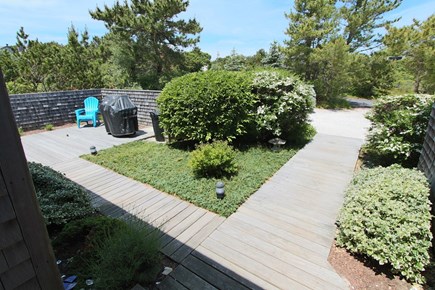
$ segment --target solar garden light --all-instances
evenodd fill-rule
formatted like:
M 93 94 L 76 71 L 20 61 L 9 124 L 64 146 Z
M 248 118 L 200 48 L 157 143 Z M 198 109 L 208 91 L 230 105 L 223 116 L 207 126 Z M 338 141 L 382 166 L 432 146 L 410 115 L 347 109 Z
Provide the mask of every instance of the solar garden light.
M 222 181 L 218 181 L 216 184 L 216 195 L 218 199 L 223 199 L 224 197 L 225 191 L 224 187 L 224 183 Z
M 96 155 L 97 153 L 97 151 L 95 146 L 91 146 L 90 148 L 90 152 L 92 155 Z
M 286 141 L 279 138 L 274 138 L 268 141 L 268 142 L 273 145 L 272 150 L 274 151 L 278 151 L 282 148 L 280 147 L 286 143 Z

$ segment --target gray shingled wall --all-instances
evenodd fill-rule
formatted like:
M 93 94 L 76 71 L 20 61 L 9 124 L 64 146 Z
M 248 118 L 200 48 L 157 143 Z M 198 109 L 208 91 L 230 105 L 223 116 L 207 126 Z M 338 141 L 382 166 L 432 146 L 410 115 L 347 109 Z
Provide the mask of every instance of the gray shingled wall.
M 108 96 L 115 95 L 113 96 L 122 95 L 127 95 L 131 100 L 138 108 L 138 120 L 139 124 L 148 126 L 152 125 L 150 115 L 149 113 L 156 110 L 157 106 L 156 99 L 160 93 L 160 91 L 142 90 L 124 90 L 102 89 L 101 91 L 103 96 Z
M 419 161 L 418 168 L 423 171 L 425 175 L 428 179 L 431 185 L 433 195 L 435 192 L 435 134 L 435 103 L 432 108 L 431 116 L 429 122 L 427 131 Z
M 105 96 L 110 95 L 128 95 L 138 108 L 138 120 L 140 125 L 151 125 L 151 121 L 148 112 L 156 110 L 156 99 L 161 91 L 128 90 L 91 89 L 93 90 L 85 90 L 65 91 L 10 95 L 11 104 L 15 119 L 18 127 L 22 127 L 25 130 L 39 129 L 48 124 L 59 125 L 67 123 L 75 122 L 75 110 L 83 107 L 83 100 L 89 96 L 94 96 L 100 99 Z

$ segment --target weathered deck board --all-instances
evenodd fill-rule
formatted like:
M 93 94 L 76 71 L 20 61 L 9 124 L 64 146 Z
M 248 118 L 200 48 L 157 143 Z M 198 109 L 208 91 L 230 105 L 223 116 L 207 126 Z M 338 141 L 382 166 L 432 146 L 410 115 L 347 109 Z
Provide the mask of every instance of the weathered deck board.
M 219 288 L 216 288 L 200 277 L 196 275 L 184 267 L 184 266 L 181 265 L 177 267 L 176 271 L 175 271 L 171 273 L 171 277 L 175 280 L 180 283 L 188 289 L 195 290 L 216 290 Z
M 197 275 L 210 284 L 219 289 L 235 289 L 244 290 L 250 289 L 238 282 L 232 278 L 221 272 L 211 265 L 207 264 L 202 260 L 193 255 L 189 255 L 186 259 L 183 260 L 182 265 L 191 271 L 192 275 Z M 178 267 L 175 272 L 177 272 Z
M 164 290 L 168 289 L 175 290 L 189 290 L 189 289 L 185 287 L 170 276 L 169 276 L 159 284 L 158 288 Z

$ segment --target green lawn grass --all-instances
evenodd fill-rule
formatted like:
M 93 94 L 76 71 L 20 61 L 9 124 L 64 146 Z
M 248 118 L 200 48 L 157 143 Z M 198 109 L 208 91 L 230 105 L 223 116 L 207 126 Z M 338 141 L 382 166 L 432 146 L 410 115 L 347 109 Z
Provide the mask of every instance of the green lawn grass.
M 237 150 L 236 161 L 239 167 L 238 174 L 229 179 L 223 178 L 226 196 L 222 201 L 216 198 L 215 189 L 216 179 L 196 178 L 188 165 L 189 151 L 177 149 L 167 145 L 142 141 L 138 141 L 100 151 L 97 156 L 89 155 L 81 156 L 85 159 L 141 182 L 146 183 L 164 192 L 175 195 L 198 206 L 214 212 L 226 217 L 235 212 L 240 205 L 297 152 L 298 148 L 287 148 L 275 153 L 266 147 L 256 146 L 241 151 Z

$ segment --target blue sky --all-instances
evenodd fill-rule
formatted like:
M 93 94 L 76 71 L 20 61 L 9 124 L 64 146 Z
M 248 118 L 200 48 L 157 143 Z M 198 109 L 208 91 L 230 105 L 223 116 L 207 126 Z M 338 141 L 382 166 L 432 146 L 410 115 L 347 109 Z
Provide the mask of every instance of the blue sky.
M 200 23 L 203 29 L 199 46 L 202 50 L 211 54 L 213 58 L 229 55 L 234 48 L 238 54 L 251 55 L 261 48 L 268 49 L 271 42 L 275 41 L 282 42 L 286 37 L 284 32 L 289 24 L 283 13 L 289 12 L 293 5 L 293 1 L 283 0 L 190 0 L 188 11 L 181 17 L 195 17 Z M 22 25 L 32 40 L 37 38 L 41 41 L 56 41 L 64 44 L 67 40 L 67 29 L 72 23 L 80 32 L 86 27 L 91 35 L 103 36 L 106 32 L 103 22 L 93 20 L 87 12 L 101 6 L 105 3 L 111 6 L 115 0 L 0 0 L 0 46 L 15 44 L 16 33 Z M 396 10 L 389 13 L 388 18 L 403 17 L 397 26 L 407 25 L 411 23 L 413 18 L 424 20 L 435 12 L 435 0 L 404 0 L 401 6 Z

